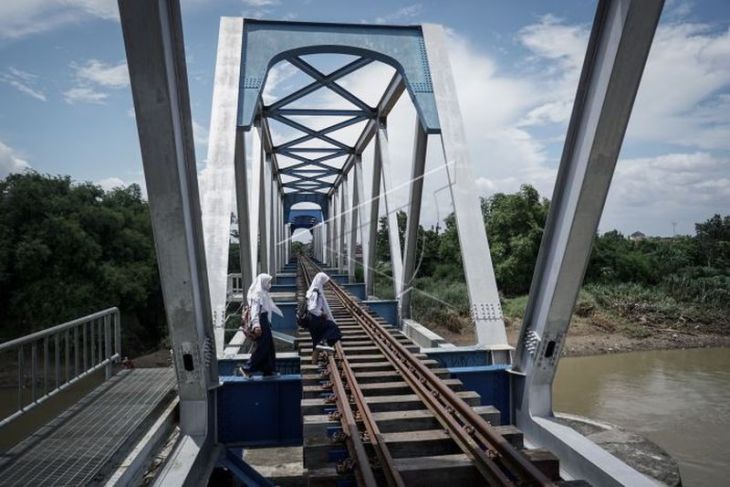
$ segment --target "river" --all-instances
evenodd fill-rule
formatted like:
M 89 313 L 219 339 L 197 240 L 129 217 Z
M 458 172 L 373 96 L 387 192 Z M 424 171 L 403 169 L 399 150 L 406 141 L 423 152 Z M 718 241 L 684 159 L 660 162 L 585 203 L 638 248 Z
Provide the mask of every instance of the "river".
M 730 485 L 730 349 L 717 348 L 664 351 L 638 352 L 598 356 L 561 359 L 554 389 L 554 409 L 612 423 L 643 435 L 665 449 L 678 461 L 684 487 Z

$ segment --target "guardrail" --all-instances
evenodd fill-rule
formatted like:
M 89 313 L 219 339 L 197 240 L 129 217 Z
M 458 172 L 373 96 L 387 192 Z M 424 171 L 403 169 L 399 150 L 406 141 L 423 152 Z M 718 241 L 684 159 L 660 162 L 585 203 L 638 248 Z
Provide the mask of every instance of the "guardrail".
M 17 390 L 18 404 L 16 412 L 0 420 L 0 427 L 4 426 L 57 393 L 97 370 L 105 367 L 105 379 L 111 377 L 113 363 L 120 361 L 121 355 L 121 324 L 119 310 L 113 307 L 34 333 L 0 344 L 0 357 L 7 353 L 15 352 L 17 356 Z M 30 368 L 29 374 L 26 365 L 26 358 L 29 358 Z M 31 397 L 26 397 L 29 388 Z M 30 385 L 27 384 L 28 374 L 30 379 Z
M 241 273 L 232 273 L 227 275 L 227 294 L 229 301 L 233 294 L 242 294 L 243 292 L 242 277 Z

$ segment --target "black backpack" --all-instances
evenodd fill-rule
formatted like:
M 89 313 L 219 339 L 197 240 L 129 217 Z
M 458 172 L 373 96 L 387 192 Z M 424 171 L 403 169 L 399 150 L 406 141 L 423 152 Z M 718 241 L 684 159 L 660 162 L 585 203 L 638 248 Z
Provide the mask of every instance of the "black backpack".
M 298 306 L 296 316 L 297 326 L 301 328 L 309 328 L 308 301 L 306 297 L 300 301 Z M 313 291 L 318 293 L 318 290 Z

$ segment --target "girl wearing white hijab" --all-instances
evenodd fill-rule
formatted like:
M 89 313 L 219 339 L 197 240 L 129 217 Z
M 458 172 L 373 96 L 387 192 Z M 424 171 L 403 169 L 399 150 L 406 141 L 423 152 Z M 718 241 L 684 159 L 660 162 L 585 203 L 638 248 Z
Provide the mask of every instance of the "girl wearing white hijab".
M 265 376 L 273 375 L 275 367 L 275 348 L 271 328 L 271 312 L 284 316 L 273 300 L 270 295 L 272 276 L 268 274 L 262 273 L 257 276 L 248 291 L 247 296 L 251 320 L 251 332 L 259 338 L 255 341 L 255 348 L 248 362 L 243 371 L 247 376 L 258 370 Z
M 323 272 L 319 272 L 314 277 L 306 294 L 308 313 L 309 330 L 311 335 L 313 346 L 313 350 L 312 363 L 317 364 L 320 351 L 334 351 L 333 347 L 342 337 L 341 333 L 335 322 L 324 293 L 324 285 L 329 281 L 329 277 Z

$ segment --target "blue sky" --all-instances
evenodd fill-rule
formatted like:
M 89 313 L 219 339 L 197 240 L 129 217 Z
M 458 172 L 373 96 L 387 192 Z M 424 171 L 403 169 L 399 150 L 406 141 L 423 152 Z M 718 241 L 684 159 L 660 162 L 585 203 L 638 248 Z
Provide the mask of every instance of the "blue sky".
M 204 168 L 219 17 L 224 15 L 276 19 L 409 24 L 428 22 L 443 24 L 449 33 L 451 56 L 479 189 L 484 194 L 518 189 L 521 183 L 529 182 L 550 198 L 581 62 L 595 7 L 591 2 L 575 0 L 560 1 L 356 2 L 304 0 L 182 0 L 191 97 L 199 168 Z M 107 0 L 4 0 L 0 10 L 0 176 L 29 167 L 44 173 L 71 175 L 76 181 L 95 181 L 106 187 L 143 181 L 139 151 L 116 2 Z M 678 233 L 692 233 L 694 223 L 717 213 L 730 214 L 730 2 L 720 0 L 695 2 L 668 1 L 647 66 L 600 229 L 664 235 L 672 234 L 674 221 Z M 392 115 L 409 129 L 392 135 L 394 158 L 409 160 L 412 108 L 406 107 Z M 439 201 L 435 186 L 425 205 L 423 222 L 428 224 L 448 211 L 448 202 Z M 364 76 L 349 88 L 367 90 L 368 78 Z M 290 72 L 282 69 L 278 81 L 284 85 Z

